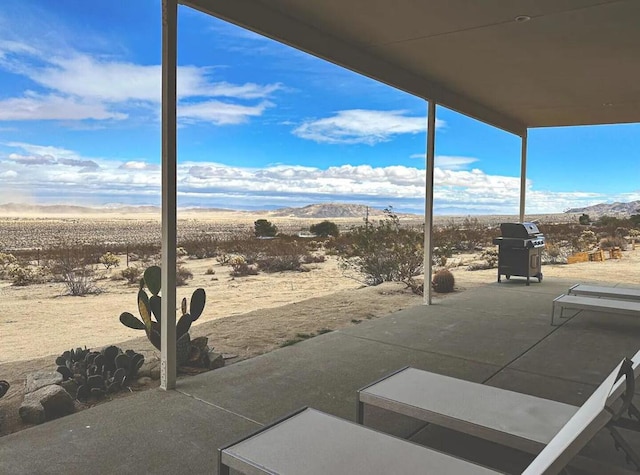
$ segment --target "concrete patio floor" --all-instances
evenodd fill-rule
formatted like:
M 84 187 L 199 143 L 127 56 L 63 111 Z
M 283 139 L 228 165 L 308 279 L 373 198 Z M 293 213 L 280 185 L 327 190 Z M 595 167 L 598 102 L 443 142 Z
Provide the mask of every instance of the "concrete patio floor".
M 582 312 L 559 327 L 550 326 L 551 301 L 575 282 L 549 279 L 526 287 L 523 280 L 515 279 L 499 284 L 495 283 L 436 299 L 433 306 L 419 306 L 318 337 L 199 376 L 180 378 L 177 391 L 152 390 L 110 402 L 0 439 L 0 474 L 89 473 L 217 473 L 217 449 L 302 406 L 309 406 L 354 421 L 357 389 L 401 367 L 410 366 L 580 406 L 603 379 L 624 356 L 631 356 L 640 349 L 640 318 Z M 413 433 L 412 439 L 504 470 L 517 471 L 532 457 L 432 427 L 419 430 L 417 422 L 367 408 L 366 423 L 403 437 Z M 624 466 L 624 456 L 614 450 L 611 437 L 602 431 L 584 452 L 610 463 Z M 633 446 L 640 447 L 640 434 L 624 433 Z

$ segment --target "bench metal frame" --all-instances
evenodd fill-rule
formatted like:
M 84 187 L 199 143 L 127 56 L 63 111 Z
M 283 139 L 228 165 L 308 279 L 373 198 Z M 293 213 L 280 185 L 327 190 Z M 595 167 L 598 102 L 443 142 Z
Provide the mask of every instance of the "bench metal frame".
M 569 288 L 567 294 L 571 295 L 589 297 L 606 298 L 615 299 L 636 301 L 640 302 L 640 289 L 627 288 L 621 287 L 611 287 L 578 283 Z
M 556 327 L 555 320 L 556 309 L 560 308 L 559 319 L 565 319 L 570 318 L 576 315 L 582 310 L 593 311 L 598 311 L 606 313 L 618 314 L 632 316 L 640 316 L 640 301 L 626 300 L 606 298 L 588 297 L 577 295 L 572 295 L 562 294 L 553 300 L 551 318 L 551 325 Z M 564 317 L 564 308 L 570 308 L 579 311 L 570 317 Z

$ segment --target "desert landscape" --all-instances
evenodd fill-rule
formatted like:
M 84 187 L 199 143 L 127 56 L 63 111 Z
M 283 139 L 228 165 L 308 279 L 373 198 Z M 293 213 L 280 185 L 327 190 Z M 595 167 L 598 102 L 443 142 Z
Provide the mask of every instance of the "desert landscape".
M 121 324 L 117 319 L 124 310 L 137 315 L 137 278 L 131 283 L 119 276 L 128 264 L 141 269 L 158 261 L 157 255 L 141 256 L 132 252 L 144 242 L 159 241 L 159 217 L 156 210 L 80 212 L 76 209 L 34 210 L 24 217 L 6 208 L 0 218 L 0 253 L 28 256 L 30 267 L 44 266 L 47 248 L 58 245 L 94 246 L 99 244 L 113 250 L 118 266 L 91 265 L 93 291 L 81 296 L 69 295 L 66 283 L 48 279 L 17 286 L 6 271 L 0 281 L 0 377 L 12 385 L 0 404 L 0 436 L 25 427 L 16 414 L 22 399 L 26 374 L 39 369 L 53 370 L 55 357 L 70 348 L 83 347 L 99 349 L 110 344 L 142 353 L 148 361 L 157 360 L 159 354 L 143 334 Z M 309 255 L 314 256 L 294 271 L 264 272 L 239 276 L 233 275 L 228 255 L 209 256 L 189 254 L 186 247 L 180 251 L 180 264 L 193 276 L 177 289 L 177 298 L 188 297 L 198 287 L 206 289 L 207 301 L 203 314 L 191 327 L 192 338 L 206 336 L 210 346 L 231 364 L 320 334 L 421 304 L 424 299 L 403 282 L 387 282 L 374 286 L 364 285 L 365 279 L 351 268 L 344 267 L 344 257 L 328 245 L 338 238 L 310 247 Z M 190 210 L 179 215 L 179 241 L 192 246 L 207 236 L 205 244 L 252 233 L 256 219 L 268 219 L 280 232 L 294 236 L 291 242 L 306 241 L 295 236 L 309 231 L 311 225 L 326 219 L 336 223 L 343 235 L 363 224 L 362 216 L 301 216 L 279 212 L 253 214 L 239 212 Z M 549 264 L 542 267 L 545 279 L 561 278 L 576 281 L 620 282 L 621 276 L 630 283 L 640 282 L 640 250 L 630 244 L 620 258 L 572 264 Z M 455 292 L 496 282 L 496 270 L 487 255 L 495 246 L 473 243 L 470 249 L 457 249 L 439 263 L 439 267 L 447 267 L 455 276 Z M 575 214 L 536 216 L 544 233 L 546 224 L 570 225 L 578 220 Z M 515 221 L 514 217 L 493 216 L 474 219 L 474 227 L 494 229 L 501 221 Z M 453 229 L 468 218 L 437 217 L 436 226 Z M 402 226 L 420 228 L 420 216 L 398 215 Z M 385 219 L 380 211 L 366 209 L 370 221 Z M 435 300 L 446 298 L 448 294 L 436 294 Z M 137 390 L 158 385 L 152 382 Z M 556 254 L 551 261 L 563 262 Z M 417 275 L 414 280 L 419 283 L 424 277 Z

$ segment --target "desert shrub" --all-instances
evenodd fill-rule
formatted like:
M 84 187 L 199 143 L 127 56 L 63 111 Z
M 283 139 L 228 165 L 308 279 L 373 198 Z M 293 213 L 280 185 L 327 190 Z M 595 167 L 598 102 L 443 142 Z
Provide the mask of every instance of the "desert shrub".
M 610 236 L 604 238 L 600 240 L 599 245 L 600 249 L 608 250 L 616 247 L 620 248 L 622 250 L 626 250 L 627 246 L 627 243 L 625 239 L 621 237 Z
M 447 262 L 448 258 L 452 257 L 453 251 L 448 245 L 444 245 L 442 246 L 434 247 L 432 253 L 433 264 L 437 266 L 445 266 Z
M 265 219 L 259 219 L 254 222 L 254 233 L 256 237 L 275 237 L 278 231 L 277 226 L 273 224 L 269 221 Z
M 11 265 L 15 264 L 17 261 L 16 257 L 13 254 L 9 253 L 0 252 L 0 268 L 1 270 L 5 270 Z
M 255 262 L 260 270 L 267 272 L 299 271 L 303 257 L 309 253 L 305 244 L 293 239 L 279 239 L 276 240 L 262 241 L 261 248 Z
M 37 274 L 32 267 L 26 266 L 14 265 L 9 268 L 8 274 L 11 279 L 14 286 L 25 286 L 37 283 L 39 279 Z
M 258 268 L 263 271 L 268 273 L 287 271 L 295 271 L 300 270 L 301 264 L 300 256 L 293 254 L 286 255 L 266 256 L 257 261 Z
M 84 296 L 90 294 L 96 294 L 102 291 L 95 284 L 95 273 L 93 268 L 88 266 L 84 266 L 63 273 L 63 279 L 62 281 L 67 289 L 69 295 L 76 296 Z
M 499 229 L 495 228 L 491 228 L 482 224 L 477 218 L 466 217 L 460 225 L 451 218 L 445 225 L 439 226 L 434 226 L 432 234 L 432 239 L 434 248 L 453 251 L 455 250 L 464 251 L 471 251 L 492 242 L 490 241 L 499 234 Z M 451 255 L 441 254 L 441 257 L 451 257 Z
M 494 249 L 487 249 L 481 253 L 480 260 L 479 262 L 475 262 L 470 264 L 467 268 L 468 271 L 473 271 L 491 269 L 497 267 L 498 257 L 498 252 Z
M 584 225 L 589 225 L 591 222 L 591 220 L 588 214 L 582 214 L 579 218 L 579 224 Z
M 234 257 L 233 255 L 225 252 L 220 252 L 216 257 L 216 261 L 221 265 L 229 265 L 229 261 Z
M 302 263 L 306 264 L 317 263 L 321 263 L 326 261 L 326 259 L 325 255 L 321 254 L 306 254 L 302 256 Z
M 439 293 L 446 293 L 453 292 L 455 283 L 454 275 L 447 269 L 442 269 L 433 276 L 432 283 L 433 290 Z
M 206 275 L 213 275 L 215 274 L 215 270 L 211 267 L 210 267 L 206 269 L 205 274 Z
M 340 233 L 337 225 L 333 222 L 325 220 L 319 223 L 310 226 L 310 232 L 318 236 L 323 237 L 327 237 L 332 236 L 337 237 Z
M 463 222 L 460 228 L 460 236 L 457 246 L 463 250 L 473 250 L 490 241 L 487 237 L 487 227 L 481 224 L 477 218 L 472 218 L 466 217 Z
M 620 238 L 624 238 L 624 237 L 629 235 L 629 228 L 623 227 L 619 227 L 615 229 L 614 233 L 614 237 Z
M 590 250 L 594 248 L 598 241 L 596 234 L 593 231 L 587 230 L 581 232 L 577 239 L 572 240 L 573 247 L 578 251 L 586 251 Z
M 126 279 L 129 284 L 133 284 L 138 283 L 140 278 L 142 274 L 142 269 L 137 266 L 130 266 L 120 272 L 122 278 Z
M 558 243 L 565 242 L 569 243 L 573 248 L 577 250 L 576 244 L 579 237 L 582 232 L 585 231 L 584 227 L 575 223 L 557 223 L 553 224 L 546 224 L 543 231 L 547 243 L 551 242 Z
M 377 285 L 385 281 L 396 281 L 407 282 L 422 271 L 424 258 L 423 249 L 423 233 L 415 230 L 401 228 L 399 219 L 392 209 L 388 207 L 385 211 L 385 217 L 376 224 L 369 224 L 355 228 L 351 233 L 353 242 L 346 251 L 340 255 L 341 266 L 346 270 L 355 270 L 364 276 L 364 281 L 370 285 Z
M 208 234 L 204 234 L 200 236 L 192 238 L 180 240 L 179 244 L 182 249 L 191 257 L 198 259 L 210 258 L 218 256 L 218 240 L 215 236 Z
M 631 218 L 626 218 L 624 219 L 616 217 L 608 216 L 602 216 L 593 224 L 597 228 L 598 232 L 602 233 L 606 236 L 613 236 L 618 235 L 616 231 L 620 228 L 624 229 L 628 229 L 634 227 L 634 223 Z
M 542 259 L 543 263 L 547 263 L 554 264 L 560 263 L 562 259 L 562 252 L 560 246 L 556 245 L 552 243 L 547 243 L 542 253 Z
M 17 262 L 17 258 L 13 254 L 0 252 L 0 279 L 4 279 L 9 277 L 9 272 L 12 266 L 14 266 Z
M 234 256 L 229 260 L 229 264 L 232 269 L 230 275 L 234 277 L 238 277 L 252 275 L 258 275 L 258 270 L 254 266 L 247 264 L 246 260 L 241 256 Z
M 188 269 L 184 266 L 178 263 L 176 270 L 176 285 L 181 286 L 186 285 L 187 281 L 193 278 L 193 273 Z
M 346 254 L 352 245 L 354 240 L 351 232 L 347 233 L 343 233 L 339 236 L 335 238 L 328 240 L 324 243 L 324 247 L 326 254 L 331 255 L 337 255 Z
M 487 249 L 482 252 L 481 256 L 482 260 L 483 258 L 487 263 L 488 268 L 493 268 L 497 267 L 498 259 L 498 252 L 494 249 Z
M 112 267 L 118 267 L 119 265 L 120 259 L 116 256 L 110 252 L 108 252 L 104 254 L 99 258 L 99 262 L 108 270 Z

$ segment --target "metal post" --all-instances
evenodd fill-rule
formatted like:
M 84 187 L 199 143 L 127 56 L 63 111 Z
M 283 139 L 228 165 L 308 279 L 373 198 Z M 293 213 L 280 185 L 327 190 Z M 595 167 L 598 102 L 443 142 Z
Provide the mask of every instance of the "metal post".
M 177 371 L 176 358 L 176 247 L 177 221 L 177 181 L 176 177 L 177 159 L 177 0 L 162 0 L 162 7 L 162 256 L 161 351 L 161 388 L 167 390 L 175 388 Z
M 521 169 L 520 196 L 519 222 L 524 222 L 525 216 L 525 208 L 526 186 L 526 176 L 527 154 L 527 131 L 525 130 L 524 134 L 521 139 L 522 140 L 521 153 Z
M 432 289 L 431 285 L 432 277 L 432 260 L 433 256 L 432 239 L 433 222 L 434 178 L 435 127 L 436 103 L 431 100 L 428 103 L 427 132 L 426 176 L 425 193 L 425 214 L 424 237 L 424 272 L 425 276 L 423 293 L 424 305 L 432 305 Z

